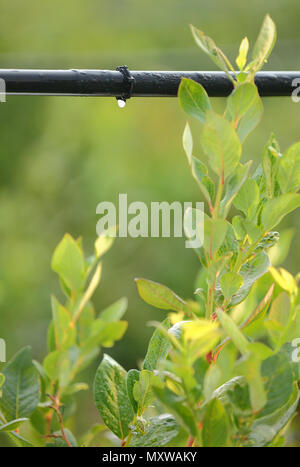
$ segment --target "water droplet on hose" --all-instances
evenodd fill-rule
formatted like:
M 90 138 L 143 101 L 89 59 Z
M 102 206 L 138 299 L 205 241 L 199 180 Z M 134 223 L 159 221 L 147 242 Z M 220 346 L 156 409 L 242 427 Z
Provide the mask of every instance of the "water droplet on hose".
M 126 101 L 122 99 L 118 99 L 117 101 L 119 108 L 124 108 L 126 105 Z

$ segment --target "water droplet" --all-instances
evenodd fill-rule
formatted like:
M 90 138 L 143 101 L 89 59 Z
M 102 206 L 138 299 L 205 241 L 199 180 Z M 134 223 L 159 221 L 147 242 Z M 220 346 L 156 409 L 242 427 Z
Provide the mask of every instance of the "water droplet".
M 126 105 L 126 101 L 122 99 L 118 99 L 117 101 L 119 108 L 124 108 Z

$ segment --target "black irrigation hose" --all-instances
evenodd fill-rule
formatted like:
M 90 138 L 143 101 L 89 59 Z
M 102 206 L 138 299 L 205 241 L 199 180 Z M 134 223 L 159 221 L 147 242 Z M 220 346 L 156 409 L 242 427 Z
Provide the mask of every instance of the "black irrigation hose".
M 139 97 L 175 97 L 182 77 L 190 78 L 202 84 L 211 97 L 225 97 L 232 91 L 232 83 L 224 72 L 204 71 L 200 72 L 192 71 L 130 71 L 124 66 L 115 71 L 107 70 L 34 70 L 0 69 L 0 78 L 4 79 L 7 95 L 45 95 L 78 96 L 107 96 L 120 98 Z M 291 96 L 292 92 L 300 83 L 300 72 L 296 71 L 257 72 L 255 80 L 261 96 Z M 1 91 L 3 86 L 2 82 Z

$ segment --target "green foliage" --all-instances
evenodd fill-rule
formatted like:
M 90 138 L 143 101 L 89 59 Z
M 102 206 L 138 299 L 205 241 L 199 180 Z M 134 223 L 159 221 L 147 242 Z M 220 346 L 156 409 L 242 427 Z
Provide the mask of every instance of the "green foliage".
M 276 198 L 267 201 L 263 207 L 261 217 L 262 227 L 266 233 L 267 232 L 279 224 L 283 217 L 300 206 L 300 195 L 295 193 L 288 193 L 280 195 Z
M 250 132 L 254 130 L 261 118 L 263 109 L 261 101 L 255 84 L 249 82 L 245 82 L 236 87 L 233 92 L 228 98 L 225 113 L 226 118 L 233 124 L 242 143 Z
M 238 137 L 231 124 L 223 117 L 212 112 L 207 114 L 208 123 L 204 127 L 201 137 L 201 144 L 204 152 L 208 158 L 209 164 L 216 174 L 222 177 L 222 181 L 228 177 L 231 174 L 238 164 L 241 156 L 241 144 Z
M 207 94 L 203 87 L 194 81 L 193 80 L 184 78 L 181 82 L 178 93 L 180 100 L 181 105 L 184 111 L 191 116 L 197 118 L 203 123 L 205 123 L 206 117 L 206 113 L 211 107 L 211 105 Z
M 162 334 L 160 329 L 156 329 L 153 334 L 151 338 L 145 358 L 143 364 L 143 369 L 149 370 L 153 370 L 157 369 L 160 361 L 165 359 L 170 349 L 171 345 L 168 339 Z M 170 321 L 168 317 L 162 324 L 168 329 L 170 325 Z
M 278 182 L 283 193 L 289 192 L 293 192 L 298 190 L 300 185 L 300 143 L 296 143 L 289 148 L 282 156 L 279 160 L 278 173 Z
M 2 388 L 2 396 L 0 400 L 0 407 L 3 414 L 8 422 L 14 421 L 16 424 L 16 420 L 29 417 L 39 403 L 40 391 L 40 386 L 37 372 L 32 362 L 30 347 L 26 347 L 21 350 L 7 363 L 3 371 L 3 374 L 5 378 Z
M 299 145 L 295 144 L 282 155 L 276 138 L 272 134 L 262 152 L 262 160 L 255 172 L 251 174 L 251 161 L 241 165 L 242 146 L 246 137 L 259 123 L 262 113 L 262 104 L 253 77 L 267 59 L 274 45 L 276 33 L 274 24 L 270 17 L 266 16 L 252 54 L 252 61 L 247 64 L 249 43 L 246 37 L 242 41 L 236 62 L 241 72 L 235 72 L 228 59 L 209 37 L 194 27 L 192 31 L 197 44 L 232 79 L 233 91 L 227 99 L 223 116 L 215 112 L 205 91 L 198 83 L 183 79 L 178 94 L 181 107 L 189 117 L 196 118 L 202 126 L 200 141 L 205 158 L 195 157 L 192 133 L 188 122 L 184 130 L 183 145 L 192 174 L 208 204 L 210 215 L 204 214 L 204 244 L 196 250 L 201 264 L 199 288 L 195 291 L 202 314 L 189 313 L 193 308 L 166 287 L 146 280 L 137 281 L 138 292 L 147 303 L 167 311 L 172 328 L 165 321 L 157 326 L 149 347 L 151 359 L 145 358 L 148 384 L 151 370 L 157 379 L 151 382 L 159 410 L 164 406 L 166 418 L 171 413 L 180 427 L 189 434 L 187 446 L 267 446 L 284 444 L 282 433 L 295 413 L 299 396 L 297 383 L 299 379 L 298 364 L 293 363 L 290 343 L 299 330 L 299 307 L 298 280 L 282 268 L 278 270 L 271 266 L 271 261 L 285 259 L 292 236 L 289 231 L 280 241 L 279 233 L 273 230 L 285 216 L 300 206 L 298 190 L 300 183 L 298 172 Z M 151 443 L 155 438 L 158 446 L 161 427 L 152 426 L 137 436 L 133 430 L 133 443 Z M 135 388 L 140 397 L 148 394 L 148 387 L 141 391 L 142 385 L 137 381 Z M 230 215 L 233 206 L 239 212 L 232 219 Z M 165 353 L 162 359 L 155 358 L 155 351 L 159 357 L 162 347 Z M 193 221 L 195 212 L 191 209 L 187 214 Z M 144 427 L 150 421 L 143 412 Z
M 65 236 L 56 249 L 52 259 L 52 269 L 58 273 L 64 283 L 71 291 L 79 289 L 83 286 L 84 278 L 84 269 L 85 267 L 83 255 L 79 245 L 70 235 L 65 235 Z
M 279 233 L 273 230 L 285 216 L 300 206 L 299 151 L 299 144 L 293 145 L 282 155 L 274 135 L 270 136 L 262 153 L 261 162 L 255 172 L 251 172 L 251 161 L 241 164 L 243 142 L 259 121 L 262 114 L 262 104 L 254 80 L 255 74 L 267 59 L 274 45 L 276 34 L 275 25 L 267 14 L 255 45 L 251 62 L 247 63 L 249 43 L 247 37 L 242 40 L 236 61 L 239 71 L 235 71 L 225 55 L 208 36 L 193 26 L 192 32 L 197 44 L 231 78 L 233 90 L 227 101 L 222 115 L 215 112 L 204 88 L 191 80 L 182 80 L 178 95 L 181 108 L 201 125 L 200 140 L 205 162 L 194 155 L 193 137 L 189 124 L 184 128 L 183 145 L 191 171 L 208 205 L 208 214 L 204 214 L 204 244 L 196 250 L 201 266 L 195 300 L 185 300 L 164 285 L 145 279 L 136 279 L 137 291 L 146 303 L 162 310 L 165 319 L 160 323 L 152 322 L 155 328 L 144 359 L 137 369 L 127 370 L 105 353 L 96 372 L 94 383 L 94 401 L 104 424 L 119 440 L 122 446 L 140 446 L 159 447 L 168 446 L 223 447 L 280 446 L 285 444 L 283 433 L 295 414 L 299 398 L 300 365 L 295 361 L 292 341 L 300 333 L 298 275 L 294 277 L 283 268 L 274 268 L 286 256 L 292 236 L 290 231 L 279 240 Z M 48 352 L 42 365 L 32 360 L 29 348 L 23 349 L 4 367 L 0 376 L 0 432 L 5 432 L 19 446 L 31 446 L 32 442 L 23 437 L 22 426 L 30 424 L 42 446 L 65 446 L 90 445 L 99 432 L 106 429 L 102 424 L 92 427 L 79 443 L 64 423 L 74 414 L 74 395 L 89 386 L 77 380 L 78 374 L 98 357 L 101 347 L 110 347 L 123 336 L 128 324 L 122 320 L 128 302 L 123 298 L 96 315 L 91 298 L 101 279 L 102 257 L 114 242 L 111 236 L 102 236 L 96 240 L 93 256 L 85 258 L 80 241 L 66 235 L 55 250 L 52 260 L 52 269 L 58 274 L 65 301 L 52 297 L 52 320 L 48 332 Z M 188 213 L 193 219 L 195 212 L 191 209 Z
M 93 255 L 85 259 L 80 240 L 76 240 L 66 234 L 55 250 L 52 260 L 52 268 L 58 273 L 62 292 L 65 297 L 64 304 L 55 297 L 51 296 L 52 318 L 48 331 L 48 352 L 42 364 L 32 359 L 30 347 L 26 347 L 18 352 L 4 367 L 0 376 L 0 432 L 5 432 L 17 446 L 31 446 L 31 442 L 23 437 L 18 431 L 30 423 L 36 436 L 40 436 L 40 446 L 77 446 L 78 442 L 69 429 L 64 426 L 75 410 L 75 396 L 78 392 L 89 388 L 88 384 L 77 380 L 79 374 L 97 358 L 101 347 L 110 347 L 122 337 L 127 327 L 127 322 L 121 320 L 127 308 L 127 300 L 122 298 L 97 315 L 90 300 L 101 279 L 101 261 L 103 254 L 112 246 L 113 238 L 109 236 L 101 236 L 96 241 Z M 103 385 L 123 380 L 123 393 L 128 401 L 125 371 L 106 355 L 100 367 L 105 370 L 100 379 Z M 120 430 L 117 422 L 111 417 L 112 429 L 125 438 L 128 432 L 128 423 L 122 421 Z M 105 396 L 95 388 L 96 401 Z M 129 401 L 128 410 L 130 420 L 133 413 Z M 124 418 L 125 410 L 124 405 L 120 413 Z M 95 435 L 94 431 L 88 437 Z
M 274 46 L 276 39 L 276 28 L 274 23 L 268 14 L 266 15 L 256 42 L 254 46 L 252 57 L 253 61 L 249 67 L 249 69 L 255 72 L 259 70 L 263 65 L 269 56 Z
M 105 355 L 96 373 L 94 384 L 94 400 L 104 422 L 115 435 L 124 440 L 128 434 L 129 428 L 129 424 L 133 418 L 133 412 L 127 391 L 127 386 L 126 382 L 127 374 L 125 370 L 115 361 L 107 355 Z
M 132 447 L 163 447 L 168 446 L 171 441 L 173 446 L 174 440 L 180 433 L 180 427 L 173 416 L 168 414 L 164 414 L 156 417 L 150 417 L 143 431 L 134 433 L 130 445 Z
M 180 311 L 185 309 L 186 304 L 183 300 L 167 287 L 152 281 L 144 279 L 136 279 L 136 282 L 139 293 L 145 302 L 160 309 Z
M 202 432 L 203 446 L 206 447 L 222 447 L 226 446 L 228 438 L 229 425 L 228 420 L 225 409 L 221 402 L 216 398 L 208 403 L 206 410 L 203 422 L 203 434 Z

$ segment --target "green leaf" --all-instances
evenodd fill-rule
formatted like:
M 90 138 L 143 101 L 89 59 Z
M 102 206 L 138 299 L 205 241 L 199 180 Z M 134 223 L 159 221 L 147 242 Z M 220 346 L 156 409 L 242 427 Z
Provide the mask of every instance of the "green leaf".
M 269 56 L 274 46 L 276 39 L 276 27 L 269 15 L 266 15 L 261 28 L 259 35 L 255 44 L 252 57 L 254 63 L 251 64 L 251 69 L 254 73 L 260 69 Z
M 268 231 L 274 228 L 278 224 L 279 224 L 284 217 L 289 213 L 296 209 L 300 206 L 300 194 L 286 193 L 274 199 L 268 200 L 264 205 L 262 211 L 261 220 L 264 231 Z
M 189 123 L 187 121 L 184 130 L 182 139 L 183 147 L 187 157 L 189 165 L 191 165 L 193 154 L 193 139 Z
M 155 307 L 166 310 L 182 311 L 185 310 L 186 302 L 176 295 L 172 290 L 167 287 L 163 285 L 147 279 L 139 278 L 135 279 L 137 286 L 139 294 L 144 301 L 149 304 Z
M 195 27 L 191 25 L 191 30 L 196 43 L 213 61 L 216 65 L 228 74 L 230 71 L 234 71 L 233 68 L 228 59 L 223 52 L 219 49 L 211 38 L 207 36 L 201 31 Z
M 288 326 L 291 309 L 290 299 L 288 294 L 286 292 L 282 292 L 273 300 L 267 320 L 265 320 L 264 324 L 267 329 L 270 336 L 274 344 L 279 348 L 284 344 L 283 339 Z
M 83 382 L 80 382 L 69 385 L 68 388 L 64 391 L 64 395 L 67 396 L 73 395 L 76 394 L 81 391 L 85 391 L 89 389 L 89 385 Z
M 0 407 L 7 420 L 9 421 L 21 418 L 28 418 L 38 405 L 40 397 L 40 386 L 38 374 L 32 362 L 31 353 L 31 349 L 28 347 L 24 347 L 7 363 L 3 371 L 5 377 L 5 381 L 2 387 L 2 397 L 0 400 Z
M 273 412 L 268 415 L 259 418 L 255 420 L 251 428 L 251 431 L 249 435 L 249 441 L 256 447 L 262 447 L 268 445 L 285 427 L 293 417 L 295 414 L 298 406 L 299 400 L 299 391 L 297 387 L 296 383 L 294 383 L 294 389 L 293 393 L 287 403 Z
M 244 68 L 246 64 L 247 57 L 249 46 L 249 42 L 247 37 L 245 37 L 242 41 L 240 45 L 238 57 L 236 59 L 236 63 L 240 70 L 242 71 Z
M 57 351 L 50 352 L 45 358 L 43 364 L 43 366 L 49 379 L 52 381 L 54 381 L 58 380 L 60 374 L 61 368 L 62 367 L 66 366 L 68 363 L 68 355 L 69 355 L 68 351 L 63 351 L 55 350 Z
M 230 338 L 231 338 L 233 342 L 240 352 L 242 354 L 246 354 L 248 351 L 248 342 L 247 340 L 233 320 L 229 315 L 222 311 L 218 309 L 217 314 L 222 327 Z
M 90 333 L 82 343 L 83 350 L 92 349 L 97 346 L 112 347 L 114 342 L 121 339 L 126 331 L 128 324 L 126 321 L 120 321 L 106 322 L 98 319 L 91 323 L 90 328 Z
M 99 314 L 99 319 L 106 322 L 111 322 L 116 321 L 121 319 L 125 313 L 127 309 L 128 303 L 127 297 L 123 297 L 108 307 Z
M 248 179 L 242 186 L 239 191 L 233 202 L 233 203 L 236 208 L 244 213 L 246 217 L 251 218 L 255 215 L 259 201 L 260 195 L 258 186 L 254 179 Z
M 49 380 L 44 368 L 43 367 L 38 361 L 34 360 L 32 362 L 35 367 L 37 372 L 39 376 L 41 389 L 41 399 L 45 398 L 47 386 L 48 386 Z
M 221 278 L 220 279 L 220 285 L 225 298 L 230 299 L 240 288 L 243 284 L 243 279 L 241 275 L 237 273 L 233 272 L 228 272 L 224 274 L 223 274 Z
M 57 350 L 62 350 L 70 347 L 75 344 L 75 340 L 76 332 L 75 328 L 72 322 L 72 319 L 68 311 L 52 296 L 51 301 L 52 307 L 52 311 L 54 327 L 55 344 Z
M 134 397 L 133 393 L 133 389 L 135 384 L 139 379 L 140 375 L 140 371 L 135 369 L 128 370 L 126 383 L 127 385 L 127 390 L 128 396 L 135 414 L 138 410 L 138 405 L 136 400 Z
M 223 264 L 222 269 L 225 264 L 230 264 L 228 263 L 234 264 L 237 258 L 238 253 L 239 249 L 239 245 L 233 228 L 231 224 L 229 224 L 228 227 L 224 241 L 218 251 L 218 261 Z
M 216 252 L 220 248 L 224 241 L 229 227 L 229 223 L 223 219 L 213 219 L 205 214 L 204 223 L 204 248 L 209 254 L 211 259 Z
M 60 389 L 66 390 L 72 380 L 75 376 L 77 372 L 81 370 L 84 365 L 86 356 L 80 353 L 80 349 L 74 346 L 66 350 L 59 351 L 55 351 L 48 354 L 44 360 L 43 366 L 48 376 L 52 383 L 58 382 Z
M 253 354 L 258 357 L 261 361 L 265 360 L 273 355 L 274 353 L 270 347 L 269 347 L 264 344 L 260 342 L 251 342 L 250 344 L 249 342 L 248 348 L 249 352 Z
M 114 241 L 115 230 L 117 229 L 113 228 L 110 236 L 108 233 L 104 233 L 98 237 L 95 243 L 95 255 L 97 259 L 103 256 L 111 247 Z
M 180 427 L 175 419 L 172 415 L 168 414 L 165 414 L 154 417 L 151 417 L 147 422 L 144 432 L 140 433 L 137 432 L 133 433 L 132 439 L 130 445 L 132 447 L 165 447 L 171 442 L 179 435 L 180 431 Z
M 200 357 L 194 362 L 193 366 L 194 372 L 194 376 L 197 383 L 197 390 L 196 388 L 197 395 L 197 399 L 200 399 L 203 393 L 205 376 L 207 371 L 209 367 L 209 365 L 205 357 Z
M 260 228 L 256 224 L 255 216 L 253 214 L 251 222 L 248 218 L 243 218 L 243 226 L 247 235 L 247 239 L 250 244 L 256 244 L 259 239 L 261 240 L 256 246 L 255 248 L 255 252 L 260 251 L 269 247 L 270 243 L 275 241 L 275 232 L 270 232 L 265 235 L 262 239 L 262 233 Z M 250 209 L 251 211 L 251 206 Z
M 293 238 L 295 234 L 295 230 L 292 228 L 286 229 L 280 232 L 280 236 L 278 242 L 276 243 L 269 249 L 268 253 L 272 266 L 277 266 L 283 263 L 288 255 Z
M 133 388 L 133 395 L 138 405 L 137 415 L 141 416 L 144 410 L 151 404 L 154 399 L 154 395 L 151 387 L 152 381 L 155 377 L 151 371 L 146 370 L 142 370 L 139 376 L 139 380 L 135 384 Z
M 251 403 L 252 410 L 255 414 L 262 409 L 266 403 L 267 399 L 264 383 L 261 373 L 261 360 L 254 354 L 249 354 L 238 361 L 235 369 L 237 374 L 241 376 L 242 374 L 246 379 L 249 386 L 250 399 Z
M 206 253 L 202 247 L 205 239 L 203 228 L 203 223 L 205 228 L 206 223 L 203 219 L 211 219 L 200 209 L 196 209 L 189 207 L 185 210 L 184 217 L 184 232 L 187 238 L 191 243 L 190 247 L 194 249 L 201 263 L 204 267 L 208 267 L 208 259 Z
M 74 291 L 75 290 L 80 290 L 83 286 L 84 282 L 85 266 L 83 254 L 77 242 L 67 233 L 56 248 L 52 258 L 52 269 L 61 276 L 67 287 Z
M 8 435 L 14 442 L 17 446 L 22 447 L 34 447 L 34 446 L 30 441 L 26 439 L 22 436 L 17 433 L 18 432 L 13 431 L 11 432 L 9 432 Z
M 63 438 L 62 436 L 62 432 L 61 431 L 57 431 L 53 433 L 55 437 L 51 442 L 46 443 L 46 447 L 69 447 L 69 446 Z M 76 440 L 74 436 L 71 431 L 67 428 L 65 428 L 64 431 L 67 438 L 72 447 L 77 447 L 78 445 Z
M 204 383 L 203 392 L 205 399 L 208 400 L 211 398 L 213 393 L 218 386 L 220 382 L 222 375 L 222 373 L 220 369 L 217 364 L 211 364 L 206 372 L 204 379 Z
M 214 199 L 215 188 L 214 184 L 212 180 L 208 175 L 208 171 L 206 165 L 198 159 L 192 156 L 191 166 L 191 170 L 192 174 L 208 203 L 211 207 Z
M 279 270 L 271 266 L 270 270 L 269 270 L 273 278 L 278 285 L 284 290 L 289 293 L 290 296 L 297 296 L 298 292 L 297 282 L 293 275 L 283 268 L 279 268 Z
M 296 143 L 289 148 L 282 156 L 279 161 L 278 174 L 277 178 L 281 189 L 283 193 L 292 192 L 298 191 L 300 184 L 300 143 Z
M 240 273 L 243 279 L 243 285 L 237 293 L 232 297 L 231 304 L 236 305 L 242 302 L 246 298 L 255 282 L 269 270 L 270 262 L 268 256 L 265 252 L 261 251 L 252 258 L 247 261 L 241 268 Z
M 184 340 L 189 342 L 189 351 L 191 356 L 191 360 L 196 359 L 200 357 L 205 355 L 212 350 L 219 340 L 220 336 L 220 330 L 218 324 L 207 319 L 197 319 L 192 321 L 187 321 L 179 323 L 173 326 L 169 332 L 171 332 L 176 335 L 174 329 L 177 325 L 179 329 L 183 331 Z
M 174 415 L 184 425 L 186 429 L 190 431 L 191 435 L 195 437 L 197 436 L 197 427 L 195 417 L 193 413 L 189 407 L 185 405 L 183 400 L 181 396 L 179 396 L 166 387 L 164 388 L 153 387 L 153 391 L 156 396 Z
M 46 426 L 45 413 L 45 409 L 38 407 L 37 407 L 30 417 L 30 423 L 32 426 L 40 435 L 45 436 L 46 434 L 47 427 Z
M 226 190 L 225 195 L 221 203 L 221 209 L 224 213 L 224 217 L 226 217 L 229 209 L 235 197 L 247 179 L 249 175 L 250 169 L 252 164 L 252 160 L 243 165 L 241 163 L 237 168 L 232 174 L 229 178 L 226 184 Z
M 159 362 L 165 359 L 171 347 L 170 341 L 162 333 L 158 327 L 154 332 L 151 338 L 149 343 L 147 352 L 143 364 L 143 370 L 155 370 L 159 367 Z M 168 330 L 170 326 L 170 322 L 169 318 L 168 318 L 161 323 Z
M 242 148 L 238 137 L 231 124 L 224 118 L 211 112 L 210 111 L 208 121 L 204 127 L 201 137 L 201 144 L 204 152 L 207 156 L 211 167 L 218 175 L 224 179 L 226 179 L 238 165 L 241 155 Z
M 208 405 L 206 409 L 203 423 L 203 427 L 202 438 L 204 447 L 222 447 L 226 446 L 228 439 L 229 430 L 228 425 L 228 417 L 226 413 L 225 409 L 222 403 L 217 399 L 213 399 Z
M 252 415 L 252 410 L 250 398 L 249 387 L 245 377 L 241 376 L 238 376 L 233 378 L 217 388 L 212 394 L 212 398 L 218 398 L 225 408 L 227 412 L 231 409 L 235 415 L 239 417 L 248 417 Z
M 92 443 L 98 434 L 107 430 L 107 428 L 105 425 L 101 424 L 95 424 L 86 432 L 80 440 L 80 443 L 79 443 L 81 447 L 90 447 Z
M 261 120 L 263 112 L 263 107 L 261 99 L 258 95 L 252 105 L 241 119 L 240 118 L 236 131 L 242 143 L 246 138 L 256 127 Z
M 179 101 L 182 108 L 188 115 L 196 118 L 205 124 L 207 110 L 212 108 L 208 96 L 202 85 L 190 79 L 182 78 L 179 88 L 178 93 Z
M 246 82 L 238 85 L 228 98 L 225 113 L 225 117 L 231 122 L 232 122 L 241 141 L 243 141 L 256 126 L 260 121 L 263 109 L 260 97 L 256 85 L 253 83 Z
M 275 355 L 263 361 L 261 368 L 261 374 L 265 381 L 265 389 L 267 396 L 267 402 L 263 410 L 260 414 L 260 418 L 272 413 L 283 405 L 288 402 L 294 390 L 294 375 L 290 358 L 285 352 L 280 352 Z
M 244 219 L 242 216 L 238 215 L 237 215 L 233 217 L 232 222 L 232 226 L 234 230 L 234 233 L 237 239 L 237 240 L 241 241 L 245 239 L 244 238 L 246 234 L 246 230 L 244 224 Z
M 98 286 L 101 279 L 102 269 L 102 265 L 100 262 L 96 267 L 96 268 L 88 285 L 85 291 L 82 296 L 80 301 L 73 314 L 73 321 L 76 322 L 85 308 L 88 304 L 95 291 Z
M 273 133 L 271 135 L 263 151 L 262 157 L 262 161 L 261 165 L 262 167 L 265 185 L 259 187 L 261 192 L 266 191 L 267 197 L 272 198 L 278 195 L 278 185 L 276 182 L 276 178 L 281 157 L 279 145 Z
M 127 374 L 125 370 L 114 360 L 112 358 L 105 354 L 103 359 L 96 373 L 94 384 L 94 400 L 97 408 L 105 424 L 115 435 L 121 439 L 125 439 L 129 432 L 129 425 L 132 420 L 134 415 L 128 395 L 126 382 Z
M 81 313 L 78 320 L 78 336 L 80 345 L 87 339 L 90 334 L 91 330 L 91 326 L 92 324 L 95 320 L 95 311 L 93 306 L 91 302 L 89 302 L 84 308 Z
M 5 424 L 1 425 L 0 426 L 0 432 L 7 432 L 14 431 L 19 428 L 22 424 L 23 423 L 29 419 L 27 418 L 18 418 L 20 419 L 13 420 Z
M 250 240 L 250 243 L 256 243 L 258 239 L 259 241 L 256 245 L 254 251 L 257 252 L 263 250 L 268 250 L 275 245 L 278 241 L 280 237 L 278 232 L 276 231 L 270 231 L 266 233 L 265 233 L 262 238 L 262 233 L 260 227 L 255 226 L 253 222 L 252 221 L 251 225 L 247 225 L 247 228 L 248 240 Z M 269 250 L 268 253 L 269 255 Z
M 193 156 L 193 142 L 191 133 L 189 125 L 187 123 L 184 130 L 183 139 L 183 146 L 185 150 L 190 168 L 193 176 L 197 183 L 204 196 L 211 207 L 214 197 L 214 193 L 215 189 L 214 184 L 210 177 L 208 176 L 208 172 L 207 168 L 203 162 Z

